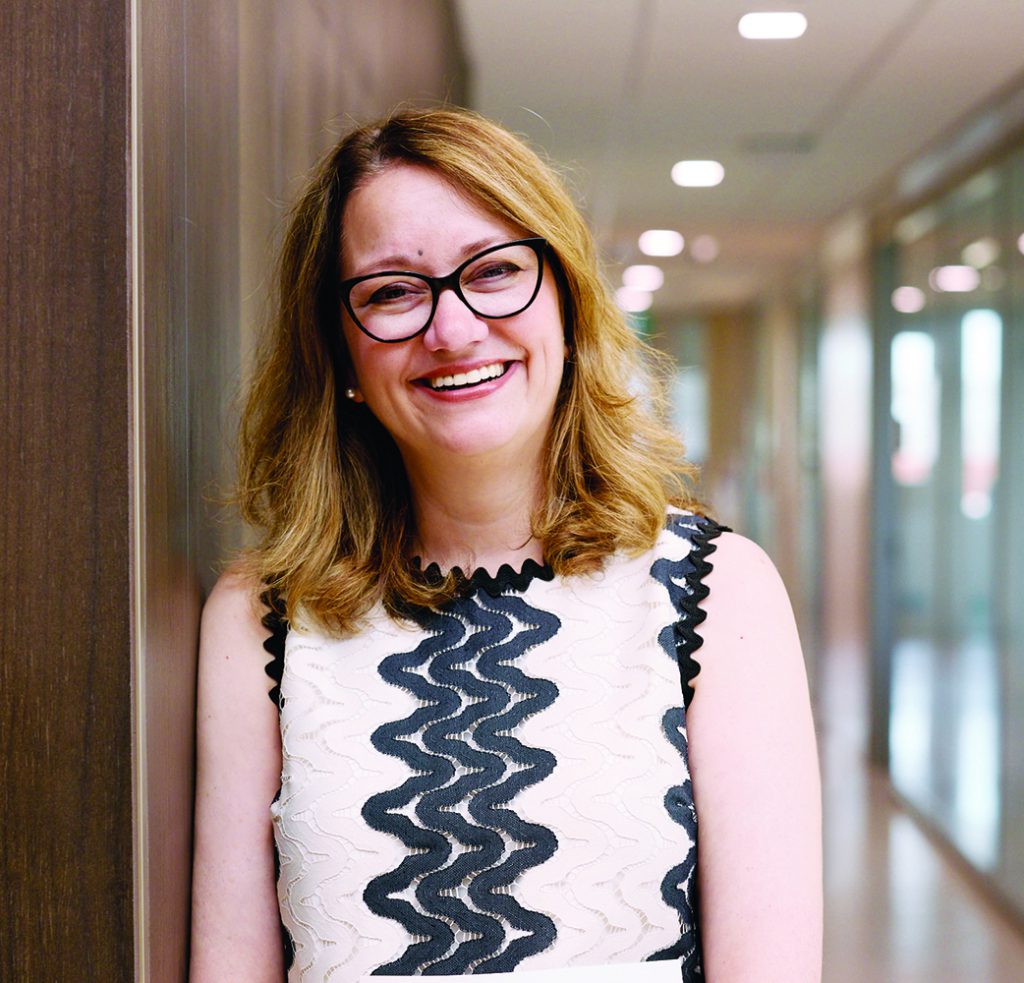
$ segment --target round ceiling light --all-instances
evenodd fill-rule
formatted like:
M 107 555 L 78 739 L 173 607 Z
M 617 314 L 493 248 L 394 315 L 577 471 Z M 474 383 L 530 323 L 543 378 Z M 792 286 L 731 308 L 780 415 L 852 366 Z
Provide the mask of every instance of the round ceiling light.
M 676 256 L 684 250 L 684 237 L 676 230 L 652 229 L 644 232 L 639 236 L 638 243 L 639 249 L 644 255 L 662 257 Z
M 671 172 L 672 181 L 677 185 L 684 187 L 713 187 L 721 183 L 724 177 L 724 167 L 720 162 L 712 160 L 682 160 L 673 165 Z
M 749 13 L 740 18 L 738 26 L 739 33 L 746 39 L 757 40 L 785 40 L 800 38 L 807 30 L 807 19 L 803 13 L 791 11 L 783 12 L 757 12 Z

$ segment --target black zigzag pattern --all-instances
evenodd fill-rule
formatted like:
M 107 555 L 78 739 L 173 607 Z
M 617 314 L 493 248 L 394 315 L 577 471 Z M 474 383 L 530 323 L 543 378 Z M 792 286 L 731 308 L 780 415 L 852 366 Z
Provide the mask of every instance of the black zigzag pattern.
M 671 708 L 664 715 L 662 725 L 665 736 L 678 751 L 685 764 L 688 759 L 685 712 L 693 693 L 690 683 L 700 669 L 693 656 L 704 640 L 695 632 L 706 616 L 699 606 L 710 590 L 702 580 L 712 570 L 707 558 L 715 549 L 713 541 L 725 528 L 702 516 L 677 515 L 669 518 L 668 529 L 692 543 L 689 553 L 679 561 L 660 559 L 652 566 L 651 575 L 665 587 L 679 618 L 660 633 L 659 640 L 665 652 L 678 663 L 684 706 Z M 669 788 L 665 796 L 665 807 L 672 819 L 686 830 L 692 845 L 684 858 L 666 873 L 661 886 L 663 900 L 679 914 L 680 936 L 676 943 L 651 955 L 650 960 L 681 959 L 683 983 L 695 983 L 703 979 L 699 926 L 696 867 L 697 817 L 694 809 L 691 783 L 688 777 L 683 784 Z
M 399 787 L 371 797 L 361 811 L 369 826 L 395 836 L 407 847 L 407 856 L 395 869 L 372 880 L 363 898 L 374 913 L 398 921 L 414 939 L 399 958 L 375 970 L 374 975 L 438 975 L 512 971 L 523 959 L 550 946 L 556 931 L 549 917 L 523 908 L 506 890 L 522 872 L 550 858 L 557 846 L 552 830 L 526 822 L 509 806 L 518 792 L 550 775 L 556 763 L 552 753 L 523 745 L 513 734 L 523 719 L 552 705 L 558 691 L 553 682 L 528 677 L 513 663 L 530 648 L 552 637 L 560 626 L 558 619 L 513 595 L 490 596 L 483 592 L 447 603 L 443 609 L 417 612 L 416 619 L 430 635 L 412 651 L 387 657 L 378 668 L 385 681 L 408 691 L 422 704 L 405 719 L 380 726 L 371 737 L 376 749 L 406 762 L 411 776 Z

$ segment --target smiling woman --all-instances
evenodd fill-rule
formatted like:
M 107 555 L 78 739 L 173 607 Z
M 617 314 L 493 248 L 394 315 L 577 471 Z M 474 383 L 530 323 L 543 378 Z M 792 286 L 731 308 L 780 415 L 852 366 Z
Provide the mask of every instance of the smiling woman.
M 414 508 L 432 508 L 455 472 L 475 471 L 474 485 L 500 474 L 507 494 L 516 483 L 527 517 L 538 500 L 544 450 L 564 372 L 565 336 L 555 276 L 544 277 L 543 238 L 510 246 L 507 241 L 521 239 L 522 230 L 485 210 L 429 167 L 395 164 L 352 193 L 343 212 L 342 272 L 386 268 L 395 254 L 415 258 L 420 268 L 455 271 L 419 294 L 440 290 L 433 305 L 409 300 L 418 280 L 378 274 L 346 281 L 350 314 L 341 324 L 357 392 L 397 445 L 412 488 Z M 424 543 L 422 530 L 432 530 L 432 520 L 418 517 L 416 550 L 444 563 L 480 563 L 482 542 L 451 542 L 447 534 L 437 543 Z M 405 326 L 398 335 L 417 334 L 414 344 L 381 345 L 366 324 L 384 332 L 396 320 Z M 543 557 L 527 526 L 520 531 L 528 554 L 539 560 Z M 385 286 L 363 294 L 361 289 L 380 280 Z M 352 287 L 360 293 L 353 309 Z
M 599 272 L 590 232 L 553 173 L 519 140 L 474 113 L 445 109 L 395 115 L 350 133 L 322 162 L 294 211 L 281 262 L 277 316 L 259 360 L 242 430 L 241 505 L 261 539 L 216 588 L 204 615 L 200 672 L 192 980 L 535 974 L 537 980 L 592 978 L 813 981 L 819 972 L 820 892 L 817 771 L 803 665 L 785 593 L 764 554 L 708 519 L 693 499 L 679 441 L 659 422 L 653 358 L 622 319 Z

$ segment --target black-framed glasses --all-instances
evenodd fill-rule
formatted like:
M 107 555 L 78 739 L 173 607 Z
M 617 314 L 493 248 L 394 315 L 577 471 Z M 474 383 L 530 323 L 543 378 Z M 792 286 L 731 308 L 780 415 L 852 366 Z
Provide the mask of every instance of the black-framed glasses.
M 340 283 L 341 300 L 356 326 L 371 338 L 384 343 L 394 343 L 408 340 L 426 331 L 432 321 L 441 292 L 450 288 L 475 315 L 489 319 L 508 318 L 527 310 L 536 297 L 542 283 L 546 240 L 540 237 L 532 237 L 492 246 L 471 257 L 446 276 L 434 277 L 411 271 L 384 271 L 347 279 Z

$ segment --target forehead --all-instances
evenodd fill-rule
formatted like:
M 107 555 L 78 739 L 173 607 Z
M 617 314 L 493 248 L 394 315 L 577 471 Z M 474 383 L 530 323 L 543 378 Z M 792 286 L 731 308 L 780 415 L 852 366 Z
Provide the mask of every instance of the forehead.
M 421 165 L 396 163 L 368 179 L 350 194 L 342 215 L 342 264 L 347 276 L 354 267 L 388 257 L 422 258 L 442 263 L 461 258 L 465 244 L 485 240 L 496 242 L 522 236 L 524 231 L 487 208 L 476 198 L 432 169 Z

